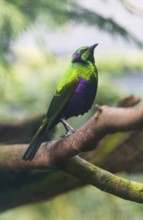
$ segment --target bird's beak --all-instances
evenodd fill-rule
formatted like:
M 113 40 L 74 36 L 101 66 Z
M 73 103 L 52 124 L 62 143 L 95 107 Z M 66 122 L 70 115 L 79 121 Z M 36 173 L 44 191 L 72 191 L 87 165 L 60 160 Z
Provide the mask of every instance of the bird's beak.
M 96 46 L 97 48 L 98 44 L 98 43 L 94 44 L 88 48 L 91 50 L 94 50 Z

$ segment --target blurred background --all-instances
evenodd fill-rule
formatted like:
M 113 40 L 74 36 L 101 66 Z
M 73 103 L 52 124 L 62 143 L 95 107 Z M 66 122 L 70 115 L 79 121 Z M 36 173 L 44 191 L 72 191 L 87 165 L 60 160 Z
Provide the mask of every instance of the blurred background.
M 99 86 L 97 96 L 95 103 L 115 106 L 120 98 L 133 94 L 142 98 L 143 70 L 143 35 L 142 31 L 143 27 L 143 1 L 135 0 L 70 0 L 56 1 L 46 0 L 32 1 L 24 0 L 0 0 L 0 123 L 6 122 L 10 123 L 17 122 L 21 120 L 46 113 L 50 101 L 60 78 L 70 61 L 72 53 L 81 46 L 88 46 L 98 42 L 99 44 L 95 51 L 95 59 L 99 74 Z M 47 202 L 32 205 L 28 205 L 10 210 L 0 214 L 0 220 L 19 219 L 35 220 L 42 219 L 56 220 L 65 219 L 71 220 L 74 219 L 100 219 L 104 220 L 121 219 L 119 220 L 130 219 L 135 220 L 143 218 L 143 206 L 135 203 L 126 201 L 102 192 L 90 186 L 89 186 L 58 196 Z M 87 114 L 81 117 L 70 119 L 70 123 L 77 129 L 94 114 L 95 110 L 94 104 L 92 110 Z M 139 181 L 143 180 L 142 175 L 133 175 L 121 174 L 124 176 Z M 58 138 L 64 132 L 59 124 L 53 139 Z

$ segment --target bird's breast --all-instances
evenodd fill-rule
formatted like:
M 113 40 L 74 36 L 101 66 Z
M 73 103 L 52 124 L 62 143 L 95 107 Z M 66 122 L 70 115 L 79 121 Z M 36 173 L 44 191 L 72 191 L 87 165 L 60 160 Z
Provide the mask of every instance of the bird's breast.
M 67 104 L 64 109 L 63 114 L 64 117 L 67 118 L 74 116 L 81 115 L 88 111 L 91 107 L 95 98 L 96 93 L 97 89 L 97 81 L 93 81 L 82 79 L 84 78 L 79 78 L 79 82 L 77 86 Z

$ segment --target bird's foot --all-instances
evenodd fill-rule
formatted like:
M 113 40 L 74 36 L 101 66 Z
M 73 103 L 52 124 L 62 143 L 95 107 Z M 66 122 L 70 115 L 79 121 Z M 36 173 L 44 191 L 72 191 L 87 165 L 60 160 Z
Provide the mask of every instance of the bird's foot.
M 75 130 L 73 131 L 67 131 L 66 134 L 63 135 L 59 138 L 62 139 L 69 136 L 75 132 Z
M 68 136 L 74 133 L 75 131 L 75 129 L 71 128 L 73 129 L 66 132 L 66 136 Z
M 95 115 L 95 119 L 99 119 L 98 118 L 102 111 L 102 109 L 100 105 L 96 104 L 95 106 L 97 110 L 96 114 Z
M 75 129 L 73 127 L 69 125 L 69 123 L 64 118 L 61 119 L 61 121 L 66 131 L 66 135 L 64 135 L 64 138 L 65 136 L 68 136 L 75 132 Z M 63 136 L 62 137 L 63 137 Z

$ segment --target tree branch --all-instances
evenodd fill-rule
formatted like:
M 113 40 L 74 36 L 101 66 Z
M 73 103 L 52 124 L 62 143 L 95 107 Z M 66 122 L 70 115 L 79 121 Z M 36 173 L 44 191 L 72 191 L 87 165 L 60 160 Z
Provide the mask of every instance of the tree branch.
M 81 187 L 84 183 L 82 182 L 78 179 L 74 178 L 66 173 L 56 169 L 52 169 L 47 171 L 47 170 L 28 172 L 13 172 L 9 171 L 9 172 L 0 173 L 0 212 L 4 211 L 8 209 L 16 207 L 21 205 L 34 203 L 50 199 L 59 194 L 67 192 L 78 187 Z
M 15 123 L 3 122 L 0 123 L 0 143 L 7 144 L 25 143 L 29 143 L 32 138 L 39 127 L 43 118 L 43 115 L 39 115 L 32 118 L 28 119 L 21 120 Z M 53 128 L 48 134 L 46 138 L 47 141 L 51 139 L 52 138 L 54 131 L 55 133 L 55 128 Z
M 56 178 L 52 173 L 46 177 L 46 173 L 42 179 L 40 172 L 37 176 L 37 179 L 33 181 L 33 175 L 29 176 L 31 174 L 30 170 L 47 168 L 51 166 L 58 166 L 67 172 L 85 181 L 88 178 L 81 177 L 76 171 L 76 166 L 79 167 L 82 163 L 73 160 L 67 161 L 63 166 L 61 163 L 71 157 L 81 152 L 95 149 L 100 140 L 104 138 L 108 134 L 115 133 L 119 131 L 130 131 L 137 130 L 139 131 L 143 129 L 143 105 L 135 108 L 116 108 L 105 106 L 100 107 L 102 112 L 97 112 L 84 126 L 73 134 L 58 141 L 43 143 L 36 155 L 34 160 L 30 162 L 26 162 L 21 159 L 28 145 L 21 145 L 1 146 L 0 149 L 0 192 L 1 196 L 0 201 L 0 210 L 4 210 L 8 208 L 27 203 L 39 201 L 48 198 L 65 191 L 63 187 L 61 187 L 56 190 L 54 189 L 55 185 L 55 177 L 57 182 L 63 182 L 64 174 Z M 135 184 L 131 185 L 131 195 L 124 195 L 125 189 L 122 193 L 122 185 L 120 187 L 120 191 L 115 190 L 113 186 L 113 191 L 110 191 L 116 180 L 118 185 L 118 181 L 123 184 L 128 193 L 128 181 L 120 182 L 118 178 L 113 180 L 106 189 L 103 187 L 107 179 L 102 183 L 102 177 L 101 179 L 101 189 L 119 196 L 126 199 L 136 200 L 142 203 L 142 194 L 137 199 L 137 194 L 142 186 L 140 184 L 134 193 L 135 187 L 134 189 Z M 98 175 L 93 178 L 91 170 L 89 169 L 89 183 L 98 186 L 99 182 L 99 177 Z M 67 177 L 67 190 L 82 185 L 83 183 L 75 181 L 68 188 L 68 184 L 72 181 Z M 85 176 L 87 176 L 87 171 L 89 167 L 96 171 L 99 171 L 90 166 L 83 166 L 84 171 L 86 168 Z M 9 198 L 9 203 L 7 203 L 7 198 L 4 193 L 7 192 Z M 17 199 L 12 199 L 15 192 Z M 48 181 L 50 185 L 47 192 L 47 185 Z M 97 183 L 93 181 L 98 178 Z M 86 161 L 84 165 L 89 164 Z M 105 169 L 109 169 L 107 165 Z M 116 168 L 114 168 L 114 172 L 116 172 Z M 74 171 L 72 167 L 72 166 L 74 166 Z
M 101 190 L 112 194 L 124 199 L 140 203 L 143 203 L 143 184 L 128 180 L 125 179 L 112 174 L 111 173 L 100 168 L 92 164 L 77 156 L 73 158 L 68 160 L 64 165 L 60 165 L 60 168 L 78 178 L 86 183 L 90 184 L 94 186 L 95 186 Z
M 5 122 L 1 122 L 0 125 L 0 143 L 28 143 L 31 139 L 34 134 L 40 125 L 40 124 L 42 120 L 42 116 L 41 115 L 33 118 L 21 120 L 15 123 Z
M 136 108 L 118 108 L 105 106 L 99 107 L 101 108 L 101 112 L 94 115 L 82 128 L 78 130 L 73 134 L 57 141 L 50 142 L 42 144 L 40 148 L 32 162 L 26 162 L 21 159 L 28 145 L 22 145 L 22 148 L 18 145 L 10 146 L 5 146 L 1 147 L 0 152 L 1 157 L 0 158 L 1 170 L 24 170 L 36 168 L 47 167 L 52 166 L 77 154 L 83 152 L 95 149 L 100 140 L 104 138 L 108 134 L 115 133 L 115 132 L 139 130 L 143 129 L 143 105 Z

